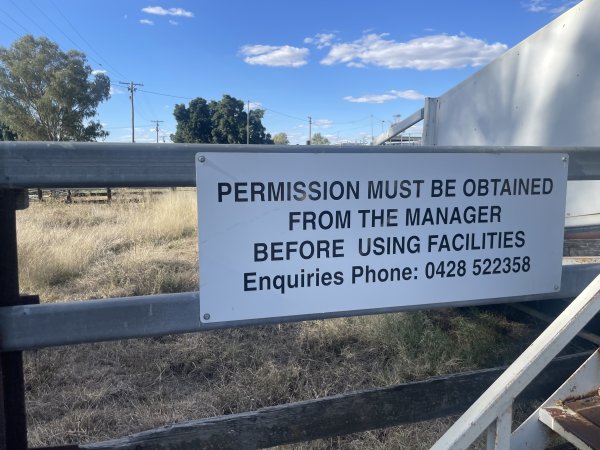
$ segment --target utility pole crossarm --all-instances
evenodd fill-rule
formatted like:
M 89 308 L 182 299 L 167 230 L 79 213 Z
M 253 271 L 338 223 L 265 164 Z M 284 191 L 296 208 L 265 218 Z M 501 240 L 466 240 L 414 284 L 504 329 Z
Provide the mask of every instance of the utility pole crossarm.
M 150 121 L 156 124 L 155 130 L 156 132 L 156 143 L 159 143 L 159 123 L 165 122 L 162 120 L 152 120 Z
M 119 81 L 119 84 L 125 85 L 129 86 L 127 88 L 130 93 L 131 109 L 131 117 L 132 139 L 132 143 L 135 143 L 135 130 L 134 109 L 134 93 L 137 89 L 137 86 L 145 86 L 140 83 L 136 83 L 132 81 L 128 82 Z

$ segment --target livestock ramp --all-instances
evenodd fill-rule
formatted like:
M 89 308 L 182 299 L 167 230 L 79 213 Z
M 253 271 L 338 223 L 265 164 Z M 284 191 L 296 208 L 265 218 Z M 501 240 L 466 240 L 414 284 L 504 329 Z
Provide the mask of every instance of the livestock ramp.
M 584 0 L 471 76 L 439 97 L 426 99 L 424 108 L 399 124 L 395 124 L 386 134 L 379 137 L 374 143 L 382 143 L 423 118 L 423 145 L 444 146 L 597 146 L 600 142 L 600 39 L 600 0 Z M 600 181 L 576 181 L 569 183 L 567 195 L 566 227 L 600 227 Z

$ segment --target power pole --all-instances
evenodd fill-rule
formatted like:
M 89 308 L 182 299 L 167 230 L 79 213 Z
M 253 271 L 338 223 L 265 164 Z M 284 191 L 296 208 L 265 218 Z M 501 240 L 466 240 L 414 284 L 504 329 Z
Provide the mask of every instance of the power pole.
M 309 124 L 309 136 L 308 145 L 312 145 L 312 117 L 310 116 L 308 116 Z
M 248 108 L 247 117 L 247 125 L 246 129 L 247 133 L 247 143 L 245 144 L 249 145 L 249 135 L 250 117 L 250 100 L 248 100 L 247 103 L 247 110 Z
M 156 142 L 159 143 L 159 123 L 165 122 L 161 120 L 151 120 L 151 122 L 156 123 L 156 129 L 155 127 L 156 133 Z M 164 138 L 163 136 L 163 140 L 164 142 Z
M 132 81 L 128 82 L 124 82 L 120 81 L 119 83 L 123 85 L 127 85 L 128 87 L 128 91 L 130 92 L 131 110 L 131 117 L 132 139 L 132 143 L 135 143 L 135 133 L 134 129 L 135 125 L 134 116 L 134 93 L 137 89 L 136 86 L 143 86 L 143 84 L 139 83 L 135 83 Z

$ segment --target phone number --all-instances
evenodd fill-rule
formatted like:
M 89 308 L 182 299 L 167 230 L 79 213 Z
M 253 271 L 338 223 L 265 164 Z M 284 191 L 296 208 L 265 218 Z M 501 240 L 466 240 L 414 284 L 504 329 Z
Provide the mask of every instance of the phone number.
M 475 276 L 481 276 L 528 272 L 531 268 L 531 258 L 528 256 L 514 256 L 516 257 L 492 258 L 481 258 L 474 259 L 470 265 L 464 260 L 452 261 L 428 262 L 425 266 L 425 275 L 427 279 L 438 278 L 444 278 L 463 277 L 469 274 Z

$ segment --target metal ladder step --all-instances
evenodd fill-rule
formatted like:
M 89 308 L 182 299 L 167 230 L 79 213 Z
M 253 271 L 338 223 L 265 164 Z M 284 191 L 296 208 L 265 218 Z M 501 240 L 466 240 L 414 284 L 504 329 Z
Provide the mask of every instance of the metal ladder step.
M 579 449 L 592 450 L 600 450 L 600 397 L 597 392 L 592 395 L 581 398 L 566 401 L 559 405 L 542 408 L 539 413 L 539 420 Z
M 575 446 L 580 449 L 595 449 L 600 450 L 600 400 L 598 389 L 600 385 L 600 350 L 596 350 L 588 359 L 564 384 L 560 387 L 527 419 L 512 433 L 511 442 L 511 449 L 543 450 L 550 444 L 552 434 L 559 435 Z M 592 438 L 579 436 L 570 424 L 575 422 L 574 417 L 578 419 L 579 428 L 585 428 L 591 432 Z

